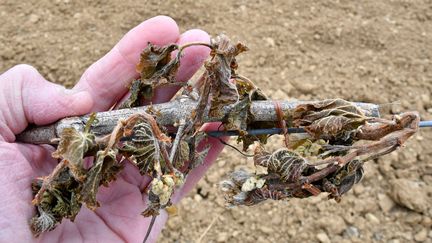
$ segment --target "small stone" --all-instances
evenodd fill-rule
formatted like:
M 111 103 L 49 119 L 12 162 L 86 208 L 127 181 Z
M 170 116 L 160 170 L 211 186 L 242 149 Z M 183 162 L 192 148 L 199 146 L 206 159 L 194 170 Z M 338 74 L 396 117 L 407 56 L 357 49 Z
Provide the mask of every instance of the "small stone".
M 273 232 L 273 229 L 269 227 L 265 226 L 260 226 L 259 228 L 263 233 L 270 234 Z
M 395 204 L 391 198 L 388 195 L 384 194 L 380 194 L 382 193 L 378 194 L 378 203 L 382 211 L 386 213 L 390 211 L 394 206 Z
M 378 164 L 380 172 L 384 175 L 391 175 L 391 171 L 393 170 L 392 165 L 392 160 L 390 159 L 388 160 L 380 161 L 380 163 Z M 398 153 L 393 153 L 390 155 L 396 154 Z
M 365 190 L 365 187 L 361 184 L 356 185 L 353 189 L 354 191 L 354 193 L 357 197 L 358 196 L 362 194 Z
M 432 219 L 428 216 L 424 216 L 422 221 L 421 224 L 425 227 L 430 228 L 432 225 Z
M 313 92 L 317 87 L 317 86 L 309 82 L 302 80 L 303 81 L 297 80 L 299 81 L 295 81 L 291 82 L 291 83 L 295 89 L 296 89 L 302 93 L 305 94 L 309 94 L 313 93 Z
M 384 237 L 382 233 L 378 232 L 374 232 L 372 236 L 374 240 L 378 241 L 382 241 L 382 240 Z
M 420 98 L 424 105 L 425 106 L 429 108 L 430 106 L 431 100 L 429 95 L 427 94 L 422 94 L 420 97 Z
M 342 28 L 338 27 L 337 29 L 336 27 L 336 33 L 335 31 L 336 37 L 340 38 L 339 37 L 341 36 L 342 32 Z
M 424 228 L 421 229 L 421 230 L 417 232 L 414 236 L 414 240 L 418 242 L 423 242 L 427 240 L 428 234 L 427 230 Z
M 39 17 L 38 15 L 32 14 L 29 16 L 29 20 L 31 23 L 35 23 L 38 22 L 40 18 Z
M 268 46 L 270 47 L 274 47 L 276 44 L 274 39 L 270 37 L 266 37 L 265 40 Z
M 420 213 L 426 212 L 429 207 L 428 199 L 426 194 L 422 188 L 416 182 L 405 179 L 399 179 L 392 181 L 392 191 L 391 196 L 396 203 L 407 208 Z
M 219 167 L 224 167 L 226 163 L 226 161 L 224 160 L 220 160 L 217 162 Z
M 323 232 L 322 233 L 318 233 L 316 236 L 317 239 L 322 243 L 329 243 L 331 242 L 327 234 Z
M 400 243 L 400 240 L 398 239 L 392 239 L 388 242 L 391 243 Z
M 271 98 L 274 100 L 287 100 L 288 98 L 287 92 L 286 94 L 285 92 L 281 90 L 278 90 L 276 91 L 272 94 L 271 93 Z
M 219 233 L 216 239 L 217 242 L 226 242 L 228 239 L 229 238 L 228 233 L 224 232 L 220 233 Z
M 329 235 L 338 235 L 342 233 L 346 227 L 346 224 L 344 220 L 341 216 L 336 215 L 328 218 L 322 218 L 317 221 L 317 224 L 322 228 L 326 230 Z
M 413 226 L 419 225 L 422 220 L 422 216 L 419 214 L 412 212 L 408 213 L 404 218 L 404 222 Z
M 194 201 L 198 202 L 202 201 L 202 197 L 198 194 L 195 194 L 194 197 Z
M 359 237 L 360 234 L 358 228 L 353 226 L 350 226 L 346 228 L 343 233 L 343 236 L 347 238 L 351 238 L 355 237 L 355 238 Z
M 379 224 L 380 222 L 380 221 L 375 215 L 371 213 L 367 213 L 365 216 L 368 221 L 373 224 Z

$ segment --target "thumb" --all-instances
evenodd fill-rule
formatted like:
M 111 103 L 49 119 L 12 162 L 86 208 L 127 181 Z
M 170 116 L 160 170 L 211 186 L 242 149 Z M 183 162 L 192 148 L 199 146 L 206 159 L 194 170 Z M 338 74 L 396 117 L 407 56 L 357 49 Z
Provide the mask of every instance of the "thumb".
M 0 76 L 0 135 L 6 141 L 11 142 L 15 140 L 15 134 L 19 133 L 25 129 L 29 123 L 33 123 L 37 125 L 43 125 L 51 123 L 61 118 L 68 116 L 81 115 L 89 112 L 93 105 L 93 101 L 89 93 L 85 91 L 77 92 L 64 88 L 63 86 L 52 83 L 44 79 L 36 69 L 28 65 L 22 64 L 12 68 Z

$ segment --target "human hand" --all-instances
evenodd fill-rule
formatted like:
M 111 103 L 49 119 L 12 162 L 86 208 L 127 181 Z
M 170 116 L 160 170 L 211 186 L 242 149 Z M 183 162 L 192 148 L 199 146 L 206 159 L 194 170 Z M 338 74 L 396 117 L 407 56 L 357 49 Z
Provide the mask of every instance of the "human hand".
M 48 175 L 58 162 L 50 156 L 55 149 L 48 145 L 34 145 L 15 143 L 15 135 L 24 130 L 28 124 L 45 125 L 67 116 L 74 116 L 108 109 L 128 92 L 127 86 L 137 75 L 134 65 L 138 62 L 140 53 L 149 42 L 160 45 L 176 42 L 180 44 L 197 41 L 209 42 L 208 34 L 200 30 L 189 30 L 180 35 L 177 24 L 170 17 L 158 16 L 142 23 L 127 33 L 111 51 L 87 69 L 75 87 L 71 90 L 47 81 L 33 68 L 27 65 L 17 65 L 0 76 L 0 167 L 1 171 L 0 182 L 0 227 L 3 231 L 0 235 L 0 242 L 138 242 L 143 240 L 151 218 L 145 218 L 139 214 L 146 208 L 146 195 L 142 192 L 151 179 L 141 176 L 134 166 L 127 164 L 116 181 L 112 182 L 108 188 L 100 187 L 97 197 L 102 206 L 93 212 L 84 206 L 73 223 L 65 219 L 52 231 L 44 233 L 36 240 L 32 235 L 29 225 L 29 221 L 34 213 L 34 206 L 30 203 L 33 197 L 30 185 L 35 177 Z M 185 50 L 176 79 L 181 82 L 187 81 L 197 71 L 209 54 L 209 49 L 196 45 Z M 176 203 L 189 192 L 216 158 L 223 147 L 218 141 L 210 139 L 211 149 L 204 163 L 190 173 L 184 186 L 177 190 L 173 198 L 173 203 Z M 174 87 L 156 89 L 153 103 L 167 102 L 178 89 Z M 157 218 L 149 239 L 150 242 L 155 241 L 167 219 L 167 214 L 164 210 Z

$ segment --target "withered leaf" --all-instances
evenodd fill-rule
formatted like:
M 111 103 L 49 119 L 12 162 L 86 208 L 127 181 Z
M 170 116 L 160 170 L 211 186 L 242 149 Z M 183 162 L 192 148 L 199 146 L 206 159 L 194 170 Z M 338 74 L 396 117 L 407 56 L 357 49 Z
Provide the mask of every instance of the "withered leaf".
M 310 125 L 303 128 L 308 132 L 313 135 L 317 138 L 323 137 L 324 138 L 335 138 L 342 137 L 345 141 L 350 137 L 349 135 L 356 129 L 366 121 L 362 118 L 356 119 L 348 118 L 344 116 L 335 116 L 331 115 L 320 119 L 315 121 Z
M 344 166 L 341 168 L 330 177 L 330 181 L 335 185 L 336 185 L 338 189 L 338 193 L 341 195 L 347 192 L 357 183 L 362 179 L 364 171 L 363 168 L 363 162 L 360 160 L 355 159 L 349 162 Z
M 99 151 L 97 154 L 95 163 L 88 172 L 87 178 L 82 187 L 79 200 L 86 204 L 89 209 L 94 210 L 100 206 L 96 199 L 96 195 L 98 191 L 99 186 L 103 183 L 108 184 L 110 180 L 115 179 L 115 173 L 113 176 L 111 172 L 112 167 L 120 168 L 116 160 L 116 151 L 112 150 L 108 151 Z M 117 173 L 121 170 L 116 170 Z
M 245 130 L 247 130 L 247 124 L 249 111 L 251 103 L 251 100 L 247 97 L 236 103 L 230 111 L 225 115 L 223 119 L 224 129 L 228 130 L 232 130 L 241 131 L 240 135 L 245 135 Z
M 60 158 L 66 161 L 71 173 L 77 181 L 83 181 L 85 178 L 85 170 L 83 166 L 83 159 L 85 154 L 88 150 L 94 146 L 95 142 L 95 136 L 91 133 L 82 132 L 78 132 L 75 128 L 70 127 L 63 130 L 57 150 L 51 155 L 55 158 Z
M 342 99 L 326 99 L 326 100 L 311 102 L 300 104 L 296 107 L 293 115 L 295 119 L 301 118 L 306 119 L 308 115 L 321 114 L 316 112 L 324 111 L 323 115 L 308 118 L 314 120 L 327 116 L 325 112 L 338 112 L 343 111 L 343 113 L 352 113 L 353 116 L 357 117 L 357 115 L 364 116 L 364 111 L 350 102 Z
M 135 79 L 137 80 L 132 81 L 131 86 L 129 89 L 130 93 L 130 95 L 119 108 L 120 109 L 130 108 L 139 106 L 141 101 L 145 95 L 146 93 L 150 93 L 152 91 L 148 91 L 144 90 L 144 85 L 141 81 L 140 79 Z
M 312 102 L 298 105 L 294 110 L 293 115 L 293 125 L 299 127 L 304 127 L 307 132 L 316 138 L 333 139 L 337 139 L 341 138 L 346 141 L 354 131 L 355 129 L 364 124 L 368 119 L 362 110 L 350 102 L 340 99 L 330 99 L 325 101 Z
M 206 72 L 206 83 L 211 87 L 210 91 L 211 95 L 209 116 L 220 116 L 224 106 L 231 105 L 237 103 L 239 99 L 239 96 L 236 85 L 230 82 L 231 77 L 237 67 L 235 57 L 242 52 L 246 51 L 247 47 L 240 43 L 235 45 L 230 41 L 228 37 L 224 35 L 220 35 L 215 41 L 213 45 L 217 48 L 212 52 L 212 59 L 205 64 Z
M 136 71 L 141 74 L 140 75 L 142 79 L 150 79 L 157 71 L 162 69 L 166 65 L 168 64 L 171 58 L 170 55 L 173 51 L 178 49 L 178 46 L 175 44 L 170 44 L 162 47 L 153 45 L 152 43 L 148 43 L 147 47 L 142 51 L 139 62 L 136 67 Z
M 146 114 L 138 114 L 128 120 L 125 130 L 125 134 L 118 146 L 119 152 L 123 155 L 132 160 L 132 162 L 136 164 L 139 169 L 141 174 L 147 174 L 151 175 L 155 172 L 160 175 L 162 174 L 161 165 L 164 161 L 163 150 L 165 148 L 161 148 L 159 143 L 165 143 L 169 144 L 170 140 L 160 131 L 154 119 L 151 115 L 144 113 Z
M 191 162 L 191 163 L 189 167 L 191 168 L 189 169 L 193 169 L 202 164 L 207 156 L 211 148 L 212 147 L 208 146 L 201 151 L 194 154 L 194 158 Z
M 30 223 L 31 229 L 34 235 L 37 237 L 42 233 L 54 229 L 55 227 L 59 222 L 55 219 L 53 215 L 48 212 L 46 212 L 42 209 L 38 207 L 38 215 L 40 216 L 35 216 L 31 219 Z
M 179 147 L 178 149 L 176 158 L 174 162 L 174 167 L 179 170 L 183 168 L 185 166 L 185 162 L 189 160 L 190 153 L 190 149 L 188 144 L 186 141 L 182 140 L 183 141 L 180 141 Z
M 296 153 L 285 148 L 281 148 L 269 155 L 265 150 L 259 149 L 255 150 L 254 160 L 255 164 L 267 167 L 269 174 L 274 173 L 279 175 L 282 181 L 289 182 L 296 182 L 300 177 L 304 171 L 308 166 L 307 161 L 302 157 Z
M 265 100 L 268 98 L 258 89 L 246 90 L 247 88 L 251 88 L 254 86 L 243 86 L 242 90 L 243 96 L 242 100 L 236 103 L 230 111 L 225 116 L 223 120 L 224 128 L 227 130 L 234 130 L 239 131 L 239 135 L 237 141 L 243 143 L 243 151 L 247 151 L 250 145 L 257 141 L 264 144 L 268 140 L 269 135 L 265 135 L 252 136 L 247 134 L 246 130 L 251 129 L 269 128 L 274 126 L 274 122 L 254 122 L 254 117 L 250 110 L 251 105 L 252 101 L 261 100 Z

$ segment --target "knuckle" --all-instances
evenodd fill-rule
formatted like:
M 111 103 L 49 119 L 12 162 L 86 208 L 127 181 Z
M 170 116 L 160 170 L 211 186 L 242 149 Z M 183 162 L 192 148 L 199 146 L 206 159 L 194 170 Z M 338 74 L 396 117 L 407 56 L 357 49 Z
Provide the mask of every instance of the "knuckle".
M 11 71 L 15 72 L 24 73 L 24 74 L 29 73 L 40 73 L 34 67 L 28 64 L 19 64 L 11 68 Z

